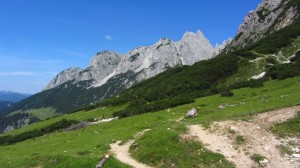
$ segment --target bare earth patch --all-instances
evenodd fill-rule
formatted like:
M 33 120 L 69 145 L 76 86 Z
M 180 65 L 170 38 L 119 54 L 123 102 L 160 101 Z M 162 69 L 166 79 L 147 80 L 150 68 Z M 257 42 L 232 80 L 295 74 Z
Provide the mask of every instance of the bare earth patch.
M 137 161 L 133 158 L 131 156 L 129 152 L 129 149 L 131 145 L 136 141 L 134 140 L 138 138 L 141 136 L 147 131 L 149 131 L 149 129 L 147 129 L 135 135 L 134 139 L 129 141 L 123 145 L 118 145 L 122 142 L 121 141 L 117 141 L 116 143 L 110 145 L 111 149 L 110 152 L 112 152 L 118 160 L 135 168 L 151 168 L 151 167 Z
M 186 135 L 182 135 L 182 139 L 198 140 L 205 144 L 206 148 L 215 152 L 223 154 L 227 159 L 235 164 L 239 168 L 261 167 L 259 164 L 254 162 L 250 157 L 254 154 L 259 154 L 265 157 L 269 162 L 264 166 L 270 168 L 300 168 L 300 162 L 299 158 L 294 158 L 287 156 L 281 156 L 279 148 L 280 145 L 287 145 L 291 144 L 291 141 L 299 147 L 299 138 L 290 138 L 282 139 L 274 135 L 269 131 L 269 127 L 276 123 L 284 122 L 285 121 L 296 116 L 298 111 L 300 111 L 300 106 L 292 107 L 276 110 L 260 114 L 253 117 L 252 120 L 246 121 L 229 121 L 215 122 L 212 124 L 210 129 L 205 129 L 199 125 L 193 125 L 189 126 L 189 133 Z M 243 141 L 237 144 L 237 137 L 242 137 Z

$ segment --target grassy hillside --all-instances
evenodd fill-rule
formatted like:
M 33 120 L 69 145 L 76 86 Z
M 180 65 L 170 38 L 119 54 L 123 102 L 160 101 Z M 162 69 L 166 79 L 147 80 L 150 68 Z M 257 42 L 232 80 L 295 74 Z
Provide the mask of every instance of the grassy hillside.
M 247 81 L 253 76 L 264 72 L 271 71 L 267 75 L 272 76 L 273 79 L 279 79 L 299 75 L 299 64 L 280 65 L 283 61 L 287 61 L 289 56 L 293 55 L 299 48 L 300 23 L 299 20 L 289 26 L 270 34 L 263 39 L 240 50 L 221 54 L 213 59 L 199 62 L 191 66 L 176 67 L 138 84 L 115 97 L 101 102 L 100 106 L 111 106 L 120 105 L 126 103 L 130 105 L 127 108 L 114 114 L 116 116 L 125 117 L 155 111 L 188 103 L 192 103 L 194 98 L 201 97 L 223 92 L 232 89 L 246 86 L 255 85 L 253 81 Z M 32 114 L 40 119 L 44 119 L 86 108 L 87 109 L 98 107 L 100 104 L 88 107 L 92 103 L 117 94 L 125 89 L 124 78 L 128 79 L 133 82 L 134 75 L 131 71 L 127 73 L 119 75 L 111 79 L 101 87 L 86 89 L 89 81 L 80 82 L 75 85 L 71 81 L 52 89 L 44 91 L 24 100 L 10 108 L 7 112 L 21 111 L 22 112 L 30 110 Z M 56 111 L 47 112 L 47 115 L 42 116 L 38 109 L 51 109 Z M 293 0 L 286 4 L 287 8 L 296 4 L 299 6 L 299 0 Z M 111 92 L 111 90 L 116 90 L 116 92 Z
M 250 86 L 255 87 L 260 86 L 262 81 L 273 79 L 283 79 L 300 75 L 300 60 L 298 58 L 300 46 L 298 44 L 300 32 L 300 21 L 296 22 L 285 28 L 271 34 L 254 44 L 246 47 L 243 49 L 221 54 L 214 58 L 206 61 L 201 61 L 191 66 L 177 67 L 162 73 L 152 78 L 140 83 L 112 98 L 100 102 L 97 106 L 113 106 L 125 103 L 130 104 L 127 108 L 121 111 L 114 113 L 114 116 L 125 117 L 169 108 L 188 103 L 192 103 L 194 98 L 202 97 L 228 91 L 228 90 Z M 254 76 L 262 73 L 266 73 L 265 77 L 261 80 L 249 80 Z M 296 54 L 294 60 L 288 58 Z M 291 63 L 281 64 L 285 61 L 291 61 Z
M 54 110 L 58 114 L 53 114 L 53 116 L 51 117 L 61 114 L 69 113 L 77 110 L 83 106 L 87 106 L 94 102 L 111 96 L 117 94 L 114 92 L 120 92 L 126 88 L 124 83 L 122 79 L 125 78 L 130 80 L 134 74 L 131 72 L 124 74 L 120 74 L 110 79 L 103 85 L 99 87 L 94 88 L 94 87 L 89 88 L 90 81 L 82 81 L 75 84 L 73 82 L 75 81 L 69 81 L 52 89 L 46 90 L 36 94 L 28 98 L 23 100 L 7 110 L 5 111 L 9 113 L 16 111 L 25 111 L 35 109 L 41 109 L 50 108 Z
M 46 167 L 94 167 L 99 160 L 109 149 L 109 144 L 113 143 L 117 140 L 126 141 L 138 132 L 148 128 L 153 129 L 148 132 L 138 141 L 143 149 L 145 149 L 144 153 L 137 152 L 133 156 L 139 160 L 145 161 L 145 158 L 152 158 L 145 162 L 158 167 L 168 167 L 174 163 L 180 167 L 192 167 L 195 162 L 199 163 L 204 167 L 225 167 L 217 163 L 221 160 L 229 167 L 233 166 L 224 159 L 222 155 L 205 150 L 204 146 L 197 142 L 183 142 L 179 141 L 179 135 L 186 131 L 185 124 L 201 124 L 208 126 L 213 121 L 229 119 L 248 119 L 254 114 L 273 109 L 300 104 L 300 77 L 296 77 L 283 80 L 277 80 L 266 82 L 263 87 L 257 88 L 246 88 L 233 90 L 234 95 L 231 97 L 221 97 L 219 94 L 202 98 L 196 99 L 194 103 L 180 106 L 167 110 L 116 120 L 106 123 L 95 125 L 79 130 L 67 132 L 63 131 L 56 132 L 32 139 L 21 142 L 14 145 L 0 146 L 0 167 L 35 167 L 39 166 Z M 31 130 L 45 127 L 63 119 L 76 120 L 81 121 L 96 118 L 109 118 L 115 112 L 126 107 L 122 107 L 98 109 L 88 111 L 83 111 L 67 115 L 36 123 L 26 127 L 10 132 L 4 135 L 17 135 Z M 181 123 L 175 122 L 180 118 L 184 117 L 187 110 L 193 107 L 197 108 L 199 112 L 199 117 L 191 119 L 183 119 Z M 114 158 L 110 158 L 105 167 L 128 167 L 114 159 Z M 158 152 L 156 147 L 159 143 L 161 154 L 169 153 L 165 158 L 165 162 L 161 163 L 161 155 L 159 154 L 153 155 Z M 203 149 L 207 152 L 198 157 L 197 149 Z M 161 143 L 160 139 L 168 139 L 168 143 Z M 220 104 L 227 107 L 224 109 L 219 109 Z

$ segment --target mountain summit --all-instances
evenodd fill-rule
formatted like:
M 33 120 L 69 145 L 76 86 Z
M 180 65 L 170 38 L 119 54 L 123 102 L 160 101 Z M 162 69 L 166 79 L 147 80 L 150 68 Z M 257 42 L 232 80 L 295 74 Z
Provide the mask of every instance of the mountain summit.
M 73 81 L 73 85 L 79 82 L 87 82 L 86 89 L 93 87 L 99 87 L 105 84 L 108 80 L 120 75 L 130 74 L 130 79 L 122 79 L 122 83 L 127 88 L 136 83 L 154 76 L 172 67 L 179 65 L 191 65 L 201 60 L 210 59 L 218 53 L 218 50 L 213 47 L 201 31 L 197 31 L 197 33 L 187 32 L 183 35 L 182 39 L 177 42 L 174 42 L 167 38 L 161 38 L 158 42 L 151 46 L 144 46 L 136 48 L 123 55 L 117 53 L 113 51 L 103 51 L 96 54 L 91 61 L 90 66 L 86 69 L 83 70 L 79 68 L 70 68 L 61 72 L 52 79 L 50 83 L 45 88 L 45 90 L 54 88 L 68 81 Z M 104 98 L 111 95 L 106 95 L 101 97 Z
M 296 2 L 292 0 L 263 0 L 263 2 L 259 5 L 257 9 L 249 12 L 247 16 L 244 19 L 243 23 L 239 27 L 237 34 L 233 41 L 229 45 L 229 47 L 234 48 L 241 48 L 254 43 L 271 33 L 279 30 L 295 22 L 299 17 L 299 8 Z

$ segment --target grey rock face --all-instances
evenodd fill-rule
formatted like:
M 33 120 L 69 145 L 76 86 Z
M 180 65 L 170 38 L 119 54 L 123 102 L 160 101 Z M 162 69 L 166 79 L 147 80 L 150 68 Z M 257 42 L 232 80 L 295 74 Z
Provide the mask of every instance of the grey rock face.
M 236 36 L 229 46 L 232 47 L 244 47 L 245 45 L 253 43 L 259 40 L 268 34 L 283 28 L 289 25 L 299 18 L 299 14 L 298 7 L 294 5 L 291 5 L 290 0 L 263 0 L 263 2 L 259 5 L 257 9 L 249 12 L 247 16 L 245 17 L 243 22 L 239 28 Z
M 229 45 L 230 45 L 233 40 L 233 38 L 228 38 L 227 41 L 225 40 L 221 43 L 223 44 L 218 45 L 220 44 L 216 44 L 215 49 L 216 51 L 215 55 L 216 55 L 221 52 Z
M 61 72 L 53 78 L 50 82 L 45 88 L 44 90 L 50 89 L 55 87 L 66 82 L 67 81 L 73 80 L 77 78 L 79 75 L 79 73 L 83 70 L 80 68 L 76 68 L 73 67 L 69 68 Z
M 179 65 L 191 65 L 201 60 L 209 59 L 216 55 L 221 48 L 215 49 L 199 30 L 198 33 L 186 32 L 180 41 L 174 42 L 167 38 L 161 38 L 158 42 L 151 46 L 144 46 L 136 48 L 123 55 L 118 54 L 113 51 L 104 51 L 96 54 L 91 61 L 90 66 L 84 70 L 77 68 L 70 68 L 60 73 L 49 83 L 45 89 L 50 89 L 73 79 L 75 83 L 82 81 L 92 81 L 89 87 L 98 87 L 103 85 L 110 79 L 118 75 L 130 72 L 134 73 L 135 79 L 121 79 L 126 81 L 127 87 L 129 87 L 134 84 L 154 76 L 172 67 Z
M 198 112 L 197 109 L 193 108 L 194 109 L 189 110 L 186 115 L 187 118 L 197 117 L 198 116 Z
M 214 55 L 215 49 L 205 37 L 202 32 L 198 31 L 196 34 L 191 32 L 188 32 L 184 34 L 183 38 L 179 41 L 175 43 L 177 49 L 179 54 L 183 60 L 184 64 L 189 65 L 191 65 L 200 60 L 211 59 Z

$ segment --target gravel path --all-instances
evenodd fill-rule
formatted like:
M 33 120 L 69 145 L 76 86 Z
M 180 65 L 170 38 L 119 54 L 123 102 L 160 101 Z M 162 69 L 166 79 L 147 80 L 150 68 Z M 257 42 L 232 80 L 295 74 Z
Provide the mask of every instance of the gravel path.
M 215 122 L 212 124 L 210 129 L 205 129 L 199 125 L 193 125 L 189 126 L 189 134 L 185 135 L 181 138 L 198 140 L 205 144 L 206 148 L 215 152 L 223 154 L 227 159 L 235 164 L 238 168 L 242 168 L 261 167 L 249 157 L 254 154 L 259 154 L 267 158 L 268 162 L 264 167 L 273 168 L 300 168 L 299 158 L 282 157 L 278 148 L 279 145 L 286 145 L 289 139 L 281 139 L 271 133 L 268 129 L 273 124 L 286 121 L 288 119 L 295 117 L 300 110 L 300 105 L 292 107 L 276 110 L 257 115 L 247 122 L 239 121 L 231 121 Z M 236 136 L 242 136 L 245 140 L 244 144 L 238 145 L 236 143 Z M 299 141 L 299 138 L 295 138 Z M 299 148 L 300 144 L 297 144 Z
M 139 138 L 141 136 L 147 131 L 149 131 L 149 129 L 147 129 L 141 132 L 136 135 L 135 134 L 134 140 L 129 140 L 128 142 L 123 145 L 118 145 L 122 142 L 121 141 L 117 141 L 116 143 L 110 145 L 111 149 L 110 152 L 112 152 L 118 160 L 119 160 L 123 163 L 127 164 L 135 168 L 150 168 L 152 167 L 148 166 L 147 165 L 140 162 L 139 162 L 130 156 L 129 149 L 131 145 L 135 142 L 135 139 Z

